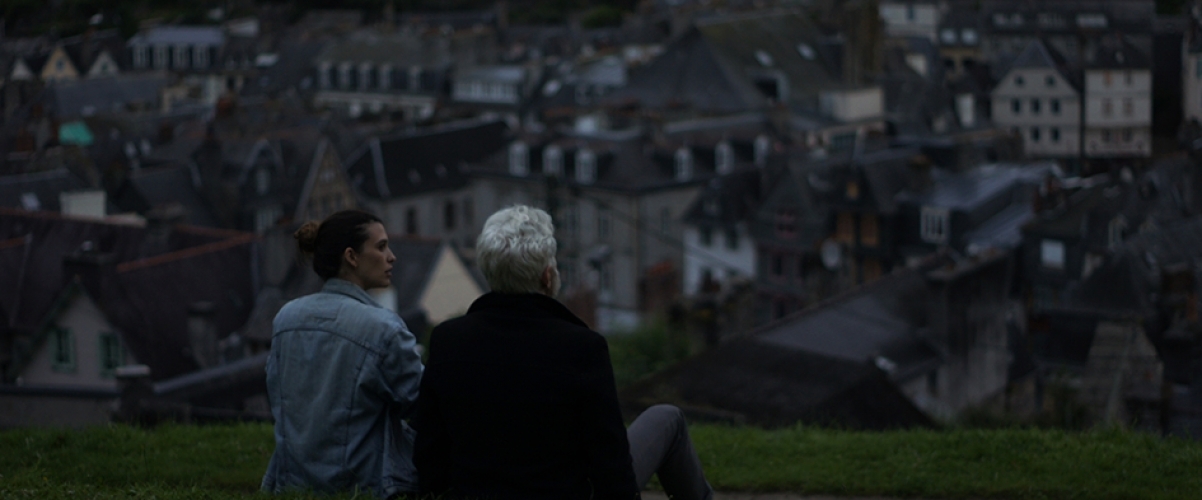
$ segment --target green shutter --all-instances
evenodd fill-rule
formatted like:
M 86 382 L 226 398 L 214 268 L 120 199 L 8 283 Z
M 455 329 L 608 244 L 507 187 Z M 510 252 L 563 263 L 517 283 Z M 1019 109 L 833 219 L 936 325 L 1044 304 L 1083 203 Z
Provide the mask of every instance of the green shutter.
M 102 332 L 99 337 L 99 347 L 98 351 L 100 359 L 100 375 L 106 378 L 110 378 L 114 375 L 116 368 L 124 364 L 124 352 L 122 348 L 119 336 L 111 332 Z
M 54 328 L 51 335 L 52 361 L 51 359 L 53 371 L 64 373 L 73 373 L 76 369 L 75 344 L 73 335 L 70 329 L 64 328 Z

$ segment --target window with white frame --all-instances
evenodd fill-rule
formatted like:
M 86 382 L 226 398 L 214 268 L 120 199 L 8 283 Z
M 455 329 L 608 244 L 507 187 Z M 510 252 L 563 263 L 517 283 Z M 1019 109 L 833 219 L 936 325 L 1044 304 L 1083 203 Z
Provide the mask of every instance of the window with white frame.
M 149 66 L 149 47 L 142 45 L 135 45 L 132 50 L 133 58 L 133 67 L 139 69 Z
M 528 175 L 529 169 L 529 158 L 527 145 L 523 142 L 519 141 L 515 141 L 510 145 L 509 152 L 509 174 L 516 176 L 524 176 Z
M 201 69 L 205 69 L 209 67 L 210 63 L 209 58 L 209 47 L 204 45 L 194 47 L 193 52 L 193 67 Z
M 173 67 L 177 69 L 185 69 L 189 68 L 189 47 L 185 45 L 179 45 L 174 48 L 174 56 Z
M 167 69 L 168 56 L 169 52 L 167 45 L 155 45 L 153 52 L 154 57 L 153 66 L 158 69 Z
M 365 62 L 360 64 L 359 71 L 358 88 L 362 91 L 366 91 L 370 86 L 371 80 L 372 82 L 371 73 L 372 67 L 370 63 Z
M 340 64 L 338 69 L 339 73 L 339 78 L 338 87 L 342 89 L 350 89 L 352 65 L 350 62 L 344 62 Z
M 920 222 L 920 235 L 922 240 L 928 243 L 939 244 L 943 244 L 948 241 L 950 230 L 949 225 L 950 213 L 948 209 L 937 207 L 924 207 L 921 209 Z
M 378 81 L 377 85 L 380 90 L 387 90 L 391 88 L 392 69 L 392 65 L 385 64 L 380 67 L 378 77 Z
M 674 178 L 678 181 L 686 181 L 692 178 L 693 172 L 692 151 L 687 147 L 682 147 L 677 149 L 674 155 Z
M 753 145 L 754 153 L 754 160 L 756 165 L 763 168 L 767 163 L 767 159 L 771 149 L 771 140 L 765 135 L 758 135 L 755 140 Z
M 1065 265 L 1065 248 L 1063 242 L 1055 240 L 1046 239 L 1041 241 L 1040 252 L 1040 260 L 1043 267 L 1051 269 L 1064 269 Z
M 727 174 L 733 171 L 734 165 L 734 154 L 733 149 L 728 141 L 721 141 L 715 148 L 715 164 L 717 173 L 722 174 Z
M 578 183 L 587 184 L 592 183 L 596 177 L 596 156 L 592 151 L 586 148 L 581 148 L 576 152 L 575 161 L 575 179 Z
M 563 167 L 563 154 L 561 149 L 555 145 L 550 145 L 544 150 L 543 159 L 543 175 L 558 177 L 562 175 Z
M 319 72 L 318 77 L 319 87 L 323 89 L 327 89 L 331 87 L 331 72 L 332 64 L 328 62 L 324 61 L 319 64 L 318 71 Z

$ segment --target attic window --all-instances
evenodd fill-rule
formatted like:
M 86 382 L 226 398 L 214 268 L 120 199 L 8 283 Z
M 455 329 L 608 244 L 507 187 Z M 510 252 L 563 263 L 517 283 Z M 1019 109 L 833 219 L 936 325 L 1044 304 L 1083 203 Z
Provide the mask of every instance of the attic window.
M 734 170 L 734 156 L 733 149 L 728 141 L 721 141 L 715 148 L 715 165 L 717 173 L 722 174 L 727 174 Z
M 408 172 L 408 178 L 411 184 L 420 184 L 421 180 L 421 176 L 419 172 L 415 169 L 410 169 Z
M 948 45 L 956 43 L 956 34 L 954 29 L 950 28 L 946 28 L 940 31 L 940 39 L 942 43 Z
M 528 149 L 524 142 L 518 141 L 511 144 L 509 150 L 509 174 L 516 176 L 526 176 L 529 170 L 528 153 Z
M 553 176 L 557 177 L 562 175 L 563 155 L 562 151 L 558 146 L 552 145 L 546 148 L 544 152 L 543 163 L 543 174 L 547 176 Z
M 762 66 L 769 67 L 773 66 L 774 61 L 771 55 L 766 52 L 762 50 L 755 50 L 755 58 Z
M 35 193 L 29 192 L 21 193 L 21 204 L 24 209 L 30 211 L 36 211 L 41 210 L 41 206 L 40 201 Z
M 936 244 L 942 244 L 947 242 L 949 233 L 949 221 L 950 215 L 949 210 L 945 208 L 929 207 L 923 207 L 921 211 L 920 230 L 920 235 L 923 241 Z
M 814 60 L 816 56 L 816 53 L 812 47 L 808 44 L 804 43 L 797 44 L 797 49 L 799 53 L 804 59 L 809 60 Z
M 978 42 L 978 38 L 977 31 L 974 29 L 968 28 L 970 29 L 963 29 L 961 33 L 961 39 L 964 44 L 969 45 L 974 45 Z
M 759 135 L 754 142 L 754 161 L 757 166 L 762 167 L 766 165 L 771 146 L 771 140 L 765 135 Z
M 448 172 L 446 167 L 442 164 L 438 164 L 435 168 L 436 175 L 440 178 L 445 178 Z
M 1040 248 L 1040 256 L 1042 267 L 1053 269 L 1064 269 L 1065 253 L 1065 248 L 1063 242 L 1055 240 L 1042 240 Z
M 692 152 L 686 147 L 681 147 L 676 152 L 674 156 L 674 176 L 677 181 L 686 181 L 692 178 L 693 172 Z
M 594 153 L 586 148 L 582 148 L 576 152 L 575 160 L 576 164 L 575 175 L 575 179 L 578 183 L 587 184 L 594 182 L 596 175 L 596 157 Z

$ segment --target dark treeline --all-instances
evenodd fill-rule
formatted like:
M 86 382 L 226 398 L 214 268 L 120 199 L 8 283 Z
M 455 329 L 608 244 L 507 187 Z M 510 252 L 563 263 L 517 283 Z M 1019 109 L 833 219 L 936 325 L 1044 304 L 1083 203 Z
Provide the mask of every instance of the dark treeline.
M 82 33 L 91 27 L 99 29 L 118 29 L 126 38 L 135 33 L 141 21 L 148 19 L 160 19 L 165 22 L 188 24 L 205 24 L 214 22 L 207 14 L 214 9 L 223 9 L 226 18 L 254 14 L 257 6 L 286 6 L 295 20 L 312 9 L 356 9 L 371 13 L 380 13 L 390 1 L 397 13 L 478 10 L 492 8 L 496 0 L 304 0 L 270 1 L 208 0 L 185 2 L 173 0 L 65 0 L 54 2 L 43 0 L 3 0 L 0 4 L 0 16 L 3 20 L 4 34 L 10 37 L 33 36 L 45 34 L 68 36 Z M 587 27 L 617 25 L 624 13 L 633 12 L 638 0 L 508 0 L 509 19 L 513 23 L 526 24 L 564 23 L 572 13 L 584 13 L 583 21 Z

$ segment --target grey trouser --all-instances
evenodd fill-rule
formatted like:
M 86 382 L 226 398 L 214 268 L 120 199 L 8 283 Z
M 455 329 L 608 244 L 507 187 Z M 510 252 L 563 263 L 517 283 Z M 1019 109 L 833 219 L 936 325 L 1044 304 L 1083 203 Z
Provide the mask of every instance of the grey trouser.
M 677 407 L 670 405 L 656 405 L 646 410 L 636 418 L 627 430 L 635 476 L 640 489 L 644 488 L 653 474 L 658 475 L 660 483 L 669 498 L 675 500 L 712 500 L 713 490 L 705 479 L 701 464 L 693 447 L 682 412 Z

